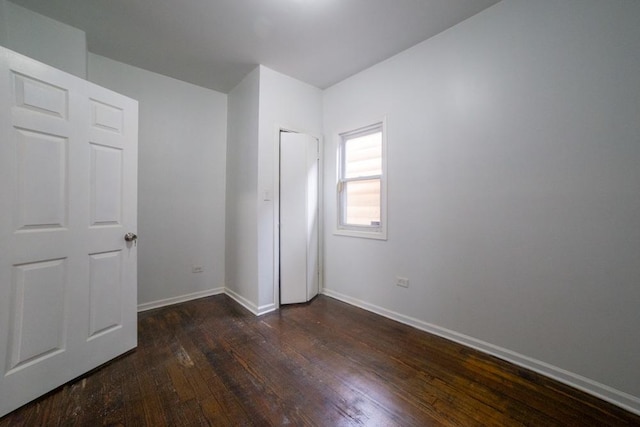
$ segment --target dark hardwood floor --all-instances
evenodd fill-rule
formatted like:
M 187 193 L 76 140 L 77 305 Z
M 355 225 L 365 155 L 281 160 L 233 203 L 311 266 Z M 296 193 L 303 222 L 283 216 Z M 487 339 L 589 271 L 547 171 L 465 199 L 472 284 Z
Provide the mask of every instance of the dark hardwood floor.
M 323 296 L 307 304 L 285 307 L 277 312 L 256 318 L 225 295 L 220 295 L 139 314 L 139 346 L 136 350 L 18 410 L 0 419 L 0 426 L 169 426 L 304 425 L 333 426 L 424 426 L 439 425 L 617 426 L 640 425 L 640 417 L 547 378 L 454 343 Z

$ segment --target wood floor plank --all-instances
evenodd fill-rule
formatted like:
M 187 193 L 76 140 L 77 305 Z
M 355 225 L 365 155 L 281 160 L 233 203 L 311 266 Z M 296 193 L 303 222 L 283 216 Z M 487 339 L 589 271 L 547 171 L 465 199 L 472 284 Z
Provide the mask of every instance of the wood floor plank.
M 500 378 L 479 375 L 482 371 L 476 368 L 463 370 L 460 365 L 465 363 L 471 355 L 482 359 L 481 365 L 491 366 L 490 361 L 495 360 L 504 365 L 504 362 L 471 349 L 466 348 L 438 337 L 430 336 L 430 345 L 424 346 L 424 334 L 419 331 L 403 327 L 397 323 L 387 319 L 368 322 L 357 321 L 348 309 L 347 311 L 338 311 L 327 317 L 323 324 L 331 331 L 329 335 L 340 329 L 348 336 L 347 343 L 356 340 L 362 341 L 374 351 L 378 350 L 396 359 L 397 363 L 410 364 L 412 370 L 427 373 L 451 386 L 457 384 L 460 395 L 468 395 L 488 405 L 495 410 L 509 403 L 511 410 L 519 403 L 528 406 L 525 410 L 529 412 L 536 409 L 529 406 L 533 401 L 544 409 L 553 411 L 551 415 L 544 412 L 539 413 L 538 418 L 547 425 L 563 424 L 557 420 L 578 422 L 589 421 L 582 418 L 578 419 L 563 404 L 549 408 L 547 396 L 538 399 L 535 387 L 524 390 L 524 393 L 519 393 L 521 386 L 526 385 L 515 374 L 521 372 L 520 368 L 509 365 L 510 370 L 506 383 Z M 342 325 L 356 325 L 352 330 Z M 557 418 L 553 418 L 553 413 L 561 411 Z M 483 386 L 487 381 L 491 384 L 490 388 Z M 374 324 L 376 328 L 366 328 L 370 324 Z M 364 317 L 376 316 L 369 313 Z M 523 396 L 521 400 L 516 399 L 519 395 Z M 519 386 L 514 388 L 514 382 Z M 478 409 L 483 407 L 479 404 Z
M 371 397 L 382 402 L 386 406 L 395 406 L 389 404 L 386 399 L 391 399 L 400 412 L 406 414 L 425 413 L 417 419 L 427 416 L 432 417 L 444 423 L 458 425 L 473 425 L 476 414 L 464 411 L 464 404 L 456 401 L 456 397 L 443 393 L 441 389 L 430 384 L 431 378 L 419 375 L 420 371 L 400 373 L 397 366 L 389 363 L 390 359 L 378 356 L 375 346 L 370 346 L 362 341 L 362 336 L 366 333 L 359 327 L 357 335 L 351 335 L 348 324 L 342 327 L 338 325 L 324 329 L 316 333 L 327 348 L 341 355 L 343 359 L 338 365 L 343 366 L 349 365 L 353 367 L 349 375 L 356 384 L 363 390 L 367 390 Z M 309 334 L 310 326 L 304 319 L 300 319 L 299 327 L 305 329 Z M 328 326 L 333 320 L 324 323 Z M 406 392 L 412 389 L 413 393 Z
M 326 409 L 324 412 L 330 414 L 337 414 L 352 422 L 366 424 L 372 422 L 376 425 L 407 425 L 407 419 L 401 420 L 375 401 L 367 398 L 367 395 L 351 385 L 338 370 L 327 368 L 327 366 L 307 356 L 311 350 L 323 351 L 313 347 L 318 344 L 307 335 L 294 328 L 287 330 L 287 325 L 284 321 L 276 328 L 268 326 L 267 322 L 260 322 L 267 327 L 261 329 L 268 343 L 278 346 L 284 357 L 292 361 L 302 370 L 301 379 L 303 389 L 315 388 Z
M 383 402 L 391 397 L 386 394 L 380 397 L 371 385 L 377 383 L 377 379 L 368 378 L 373 382 L 363 383 L 363 378 L 353 379 L 361 376 L 361 372 L 357 366 L 358 362 L 336 351 L 311 335 L 306 333 L 295 322 L 287 321 L 280 324 L 276 330 L 281 331 L 287 331 L 287 335 L 283 342 L 293 342 L 298 348 L 287 356 L 294 359 L 296 350 L 302 361 L 296 362 L 304 367 L 305 372 L 315 376 L 319 382 L 328 383 L 344 404 L 335 406 L 354 419 L 369 418 L 380 420 L 386 420 L 383 425 L 406 425 L 412 422 L 417 422 L 410 413 L 404 410 L 403 403 L 396 407 L 394 411 L 388 411 L 389 406 Z M 403 417 L 399 418 L 397 409 L 403 412 Z M 436 423 L 434 418 L 431 422 Z
M 321 295 L 310 303 L 285 307 L 268 315 L 256 317 L 222 294 L 139 314 L 139 344 L 136 350 L 64 386 L 0 419 L 0 427 L 17 426 L 272 426 L 287 425 L 314 426 L 593 426 L 640 426 L 640 417 L 553 380 L 469 348 L 376 315 Z

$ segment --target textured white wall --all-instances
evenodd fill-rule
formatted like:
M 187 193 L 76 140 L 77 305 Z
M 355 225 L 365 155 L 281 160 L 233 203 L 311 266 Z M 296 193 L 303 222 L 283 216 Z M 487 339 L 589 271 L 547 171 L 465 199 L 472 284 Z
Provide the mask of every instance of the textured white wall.
M 82 78 L 87 78 L 87 45 L 84 31 L 74 28 L 4 0 L 0 0 L 0 43 L 5 47 L 30 57 L 44 63 Z
M 627 393 L 630 404 L 640 408 L 640 225 L 640 2 L 632 0 L 588 0 L 540 1 L 506 0 L 437 36 L 324 91 L 325 172 L 325 286 L 332 292 L 512 351 Z M 388 118 L 389 241 L 375 241 L 332 235 L 336 219 L 335 192 L 336 132 L 384 117 Z M 395 286 L 396 274 L 411 278 L 408 290 Z
M 139 104 L 139 200 L 138 303 L 142 304 L 204 292 L 224 286 L 225 272 L 225 191 L 227 112 L 227 95 L 143 70 L 96 55 L 89 54 L 89 76 L 91 81 L 138 100 Z M 204 269 L 203 273 L 191 273 L 192 265 L 201 265 Z
M 258 115 L 260 74 L 258 67 L 250 73 L 229 93 L 226 206 L 226 285 L 236 298 L 240 298 L 251 310 L 256 311 L 258 298 L 257 235 L 256 217 L 258 153 Z

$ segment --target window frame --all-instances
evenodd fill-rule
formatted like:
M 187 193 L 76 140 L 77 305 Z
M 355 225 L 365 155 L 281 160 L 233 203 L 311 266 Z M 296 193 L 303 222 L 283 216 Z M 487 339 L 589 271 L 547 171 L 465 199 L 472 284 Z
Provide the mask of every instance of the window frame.
M 337 235 L 382 240 L 387 240 L 387 153 L 386 149 L 387 141 L 387 128 L 386 117 L 369 124 L 338 133 L 337 138 L 336 200 L 336 228 L 333 234 Z M 350 224 L 343 223 L 345 208 L 345 183 L 369 180 L 380 179 L 380 225 L 371 226 Z M 381 131 L 381 174 L 363 177 L 349 178 L 344 177 L 346 168 L 345 157 L 345 145 L 348 140 Z

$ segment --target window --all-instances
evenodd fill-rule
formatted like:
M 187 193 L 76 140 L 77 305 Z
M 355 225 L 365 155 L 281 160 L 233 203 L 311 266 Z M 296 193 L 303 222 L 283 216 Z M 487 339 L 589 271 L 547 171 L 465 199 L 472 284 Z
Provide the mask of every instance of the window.
M 338 201 L 338 225 L 336 234 L 381 239 L 386 239 L 385 152 L 385 142 L 384 121 L 369 126 L 340 134 L 338 161 L 338 183 L 337 187 Z

